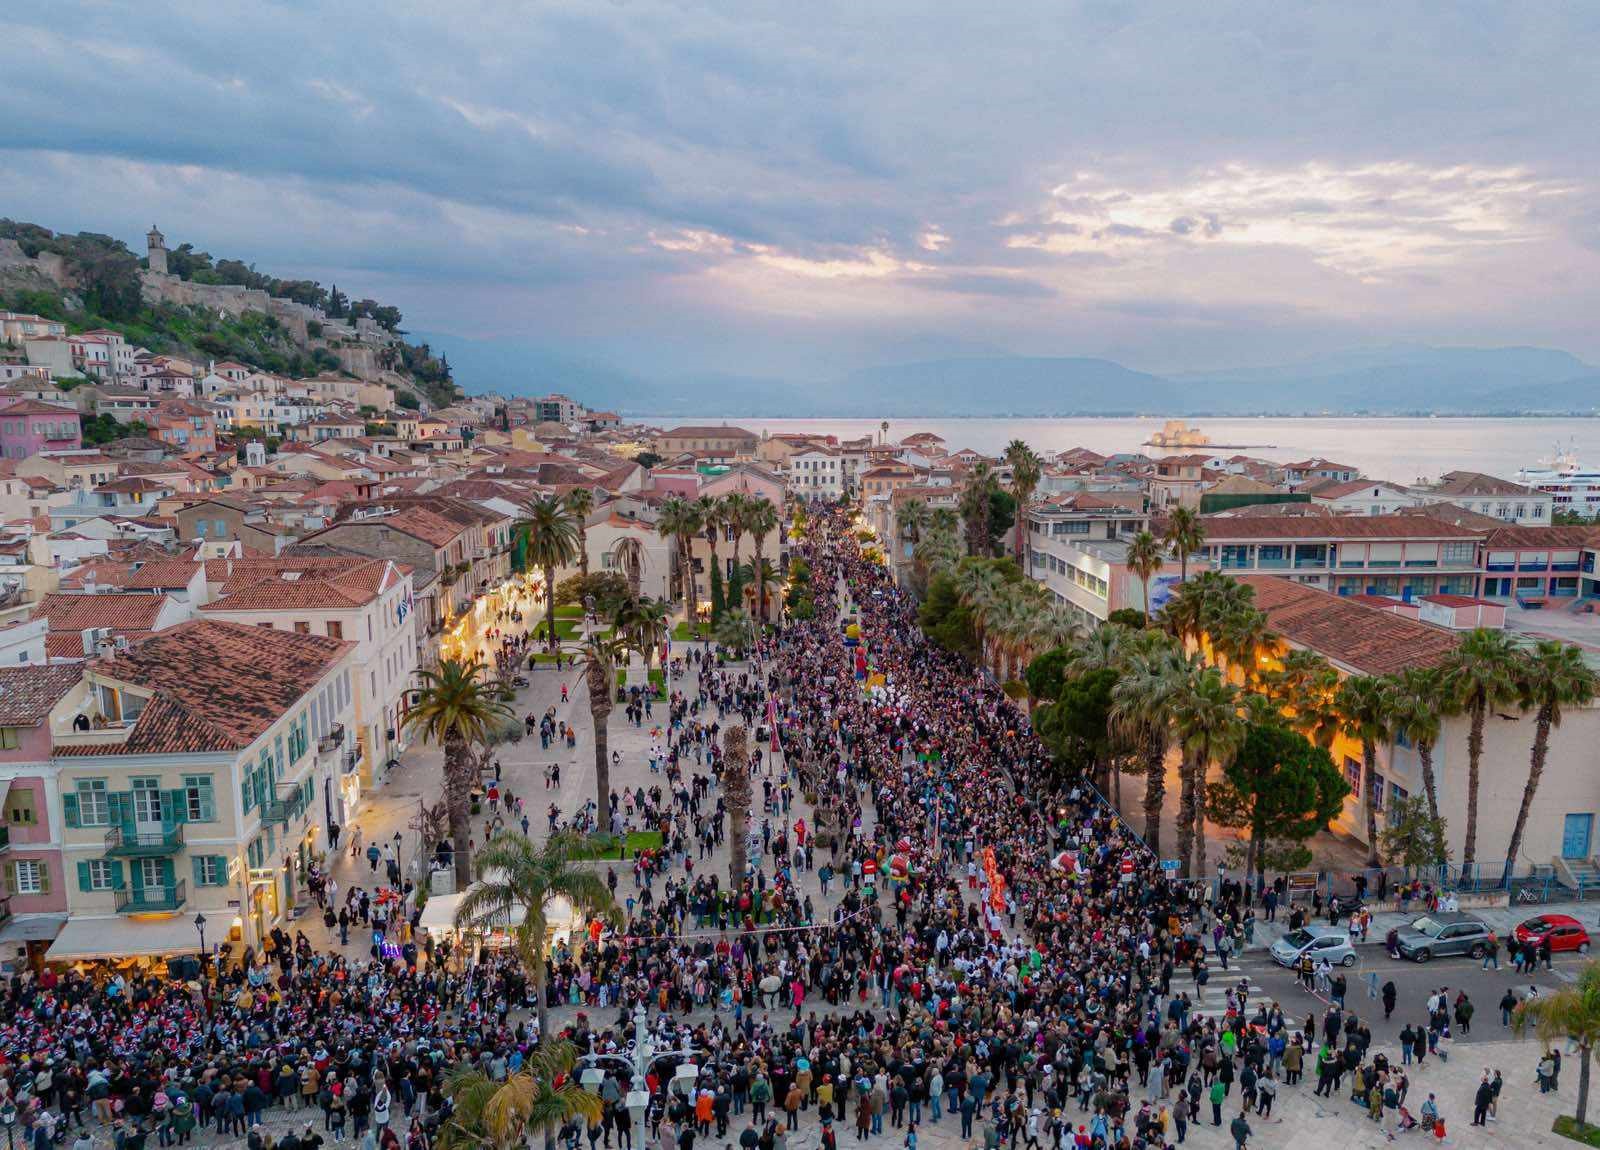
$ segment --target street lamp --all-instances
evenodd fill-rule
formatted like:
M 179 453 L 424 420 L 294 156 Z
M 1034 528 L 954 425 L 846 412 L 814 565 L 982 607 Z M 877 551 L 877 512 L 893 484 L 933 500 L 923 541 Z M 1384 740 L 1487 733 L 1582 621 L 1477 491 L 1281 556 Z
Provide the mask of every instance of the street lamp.
M 205 929 L 207 921 L 202 913 L 197 913 L 193 922 L 199 934 L 201 960 L 203 965 L 206 954 Z
M 394 843 L 396 867 L 397 873 L 403 874 L 401 867 L 403 838 L 402 840 L 402 831 L 397 830 L 393 837 Z

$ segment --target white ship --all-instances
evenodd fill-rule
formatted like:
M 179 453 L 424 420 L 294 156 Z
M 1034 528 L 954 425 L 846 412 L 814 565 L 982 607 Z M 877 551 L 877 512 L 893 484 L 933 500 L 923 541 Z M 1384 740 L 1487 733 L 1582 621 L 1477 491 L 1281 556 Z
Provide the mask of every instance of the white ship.
M 1586 468 L 1580 464 L 1575 454 L 1570 450 L 1558 451 L 1551 457 L 1541 461 L 1537 467 L 1524 468 L 1518 472 L 1518 481 L 1535 489 L 1551 493 L 1554 497 L 1554 510 L 1571 512 L 1593 519 L 1600 513 L 1600 469 Z

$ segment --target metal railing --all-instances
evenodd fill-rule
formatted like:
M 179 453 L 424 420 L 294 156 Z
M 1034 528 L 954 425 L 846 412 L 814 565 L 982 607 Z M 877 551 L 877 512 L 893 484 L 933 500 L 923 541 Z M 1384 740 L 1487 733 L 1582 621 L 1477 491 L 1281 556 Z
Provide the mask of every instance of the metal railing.
M 186 903 L 186 881 L 180 880 L 172 884 L 162 884 L 146 885 L 140 888 L 122 887 L 115 890 L 115 909 L 117 913 L 154 913 L 177 910 Z
M 105 853 L 109 856 L 133 857 L 162 855 L 174 853 L 183 845 L 183 833 L 181 823 L 159 828 L 141 829 L 132 826 L 114 827 L 105 835 Z

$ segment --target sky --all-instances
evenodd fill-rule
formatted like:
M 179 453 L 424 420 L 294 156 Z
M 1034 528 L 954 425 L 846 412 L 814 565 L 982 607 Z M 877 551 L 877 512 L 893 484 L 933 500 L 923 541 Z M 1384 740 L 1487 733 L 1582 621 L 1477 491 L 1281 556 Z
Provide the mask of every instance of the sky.
M 169 239 L 393 303 L 442 346 L 569 356 L 653 378 L 713 373 L 819 379 L 871 364 L 974 354 L 1091 355 L 1156 372 L 1256 364 L 1387 342 L 1558 347 L 1600 361 L 1600 73 L 1600 4 L 1037 3 L 591 0 L 312 3 L 12 0 L 2 21 L 7 49 L 0 73 L 0 215 L 141 241 L 153 221 Z

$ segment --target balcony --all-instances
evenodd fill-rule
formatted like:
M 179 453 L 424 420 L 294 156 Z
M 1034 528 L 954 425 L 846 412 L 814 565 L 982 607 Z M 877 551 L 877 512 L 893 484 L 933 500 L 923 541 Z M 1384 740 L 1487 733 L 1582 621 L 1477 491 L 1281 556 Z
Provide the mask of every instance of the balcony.
M 342 773 L 347 774 L 351 774 L 358 770 L 360 762 L 360 752 L 356 749 L 352 749 L 346 753 L 342 765 Z
M 342 724 L 334 724 L 329 730 L 329 732 L 318 740 L 318 752 L 324 754 L 337 750 L 344 743 L 345 729 Z
M 1516 564 L 1500 563 L 1486 563 L 1485 570 L 1489 572 L 1514 572 L 1517 568 Z
M 1315 557 L 1309 556 L 1305 557 L 1297 556 L 1294 560 L 1294 566 L 1295 570 L 1314 569 L 1321 570 L 1328 568 L 1328 561 L 1326 557 Z
M 1424 559 L 1412 560 L 1409 559 L 1404 561 L 1404 566 L 1409 569 L 1418 568 L 1438 568 L 1438 560 L 1429 559 L 1423 560 Z
M 158 828 L 140 829 L 130 825 L 111 829 L 105 836 L 105 854 L 109 857 L 153 857 L 176 853 L 183 845 L 183 832 L 181 823 Z
M 1580 571 L 1580 565 L 1576 563 L 1559 563 L 1550 565 L 1549 571 L 1557 573 L 1576 573 Z
M 186 881 L 179 880 L 173 884 L 147 885 L 139 888 L 121 887 L 115 891 L 115 911 L 120 914 L 137 914 L 171 912 L 179 909 L 186 903 Z
M 299 785 L 280 784 L 278 797 L 261 803 L 260 815 L 262 826 L 285 824 L 299 818 L 306 814 L 307 802 Z

